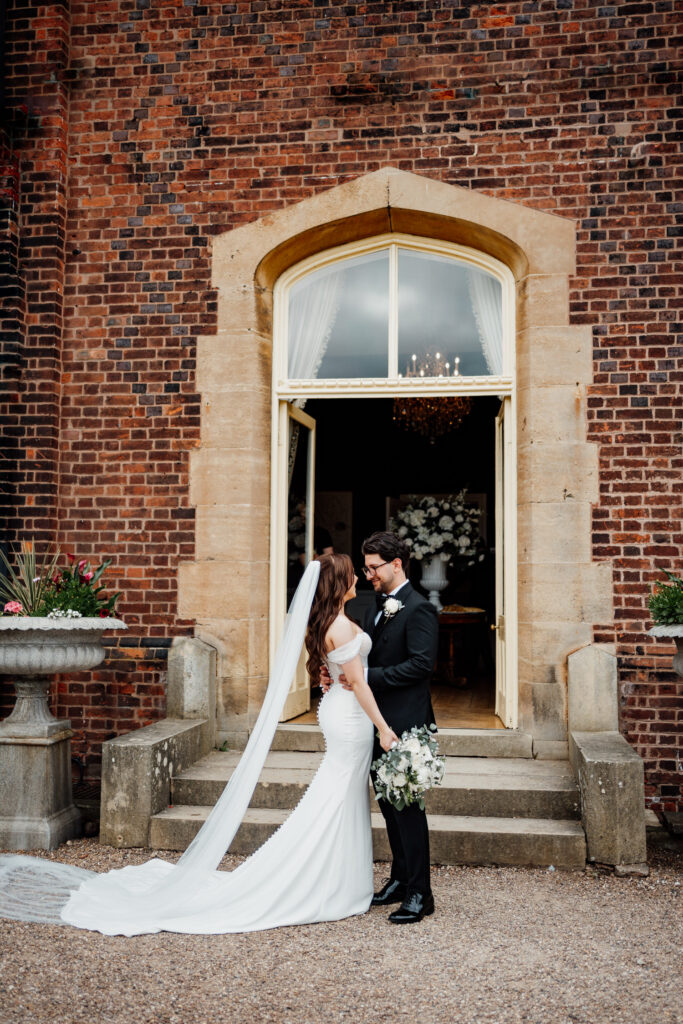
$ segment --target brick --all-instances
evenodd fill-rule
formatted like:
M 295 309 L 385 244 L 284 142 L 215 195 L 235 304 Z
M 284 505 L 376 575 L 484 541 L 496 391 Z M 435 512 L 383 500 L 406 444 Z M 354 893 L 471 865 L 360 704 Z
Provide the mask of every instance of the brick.
M 0 402 L 4 477 L 0 492 L 8 541 L 25 534 L 92 558 L 112 555 L 111 586 L 124 591 L 122 614 L 135 618 L 135 636 L 112 644 L 112 658 L 96 675 L 107 716 L 93 715 L 88 673 L 57 688 L 58 706 L 75 717 L 81 707 L 77 750 L 96 773 L 102 739 L 164 714 L 164 657 L 171 638 L 193 629 L 176 611 L 176 563 L 194 558 L 195 518 L 188 501 L 188 456 L 199 440 L 199 400 L 195 378 L 196 337 L 216 333 L 216 301 L 211 285 L 210 244 L 215 235 L 388 164 L 569 218 L 578 224 L 577 271 L 570 283 L 570 325 L 588 324 L 594 333 L 594 378 L 587 392 L 588 436 L 599 451 L 599 498 L 593 510 L 592 557 L 613 560 L 616 621 L 592 624 L 596 642 L 615 642 L 619 660 L 621 728 L 640 752 L 666 748 L 653 736 L 671 734 L 655 697 L 682 695 L 664 646 L 651 643 L 645 594 L 662 570 L 680 564 L 683 511 L 680 491 L 681 275 L 675 258 L 683 206 L 677 157 L 672 2 L 615 6 L 507 2 L 450 9 L 426 0 L 405 4 L 290 5 L 252 4 L 248 14 L 219 2 L 158 5 L 146 2 L 118 5 L 54 4 L 15 4 L 7 17 L 7 101 L 12 131 L 0 138 L 0 366 L 11 385 Z M 654 806 L 682 809 L 681 786 L 672 794 L 663 758 L 649 752 L 648 799 Z M 0 683 L 0 716 L 11 706 L 10 687 Z

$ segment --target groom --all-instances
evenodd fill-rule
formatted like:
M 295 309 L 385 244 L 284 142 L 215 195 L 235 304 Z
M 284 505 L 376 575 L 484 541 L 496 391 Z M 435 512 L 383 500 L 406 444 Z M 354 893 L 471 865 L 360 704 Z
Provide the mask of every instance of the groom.
M 437 657 L 438 639 L 438 620 L 435 608 L 413 589 L 406 576 L 410 549 L 395 533 L 377 531 L 364 541 L 362 547 L 365 563 L 363 571 L 375 591 L 376 607 L 369 610 L 364 626 L 373 643 L 368 662 L 368 681 L 383 716 L 398 735 L 414 726 L 429 725 L 435 721 L 430 694 L 429 683 Z M 385 821 L 393 859 L 389 882 L 373 897 L 372 906 L 385 906 L 397 903 L 401 906 L 389 915 L 389 921 L 398 924 L 418 922 L 435 910 L 431 891 L 429 841 L 426 813 L 415 803 L 399 811 L 385 800 L 378 800 Z M 380 757 L 383 752 L 376 738 L 373 759 Z M 388 598 L 395 598 L 385 607 Z

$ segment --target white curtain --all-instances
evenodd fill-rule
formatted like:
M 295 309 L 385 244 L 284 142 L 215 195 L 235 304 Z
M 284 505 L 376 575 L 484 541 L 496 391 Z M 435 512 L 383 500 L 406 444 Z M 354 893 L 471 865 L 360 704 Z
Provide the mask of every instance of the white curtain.
M 468 270 L 468 283 L 473 311 L 487 367 L 490 374 L 496 376 L 503 375 L 502 297 L 500 283 L 490 275 L 480 271 Z
M 336 320 L 340 303 L 344 270 L 328 268 L 294 286 L 290 291 L 289 302 L 288 372 L 289 379 L 315 379 L 328 346 L 330 336 Z M 297 400 L 296 405 L 302 408 L 306 400 Z

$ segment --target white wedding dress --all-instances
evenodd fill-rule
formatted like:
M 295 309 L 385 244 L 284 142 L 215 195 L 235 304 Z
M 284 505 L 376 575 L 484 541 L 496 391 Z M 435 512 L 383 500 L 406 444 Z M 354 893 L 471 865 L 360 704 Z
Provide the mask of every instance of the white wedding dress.
M 359 632 L 351 641 L 327 655 L 333 683 L 321 701 L 318 714 L 327 749 L 319 768 L 298 806 L 269 840 L 231 873 L 214 869 L 240 823 L 264 760 L 288 686 L 287 677 L 280 681 L 280 694 L 269 702 L 275 684 L 272 677 L 264 706 L 245 754 L 211 816 L 177 865 L 155 858 L 141 865 L 98 874 L 32 857 L 0 857 L 0 915 L 25 920 L 60 922 L 108 934 L 132 935 L 162 931 L 205 934 L 255 931 L 283 926 L 335 920 L 368 911 L 373 893 L 372 850 L 368 780 L 373 744 L 373 725 L 352 694 L 337 681 L 343 665 L 359 654 L 365 666 L 372 642 L 367 634 Z M 291 681 L 297 652 L 290 649 L 278 666 Z M 266 735 L 258 736 L 262 724 Z

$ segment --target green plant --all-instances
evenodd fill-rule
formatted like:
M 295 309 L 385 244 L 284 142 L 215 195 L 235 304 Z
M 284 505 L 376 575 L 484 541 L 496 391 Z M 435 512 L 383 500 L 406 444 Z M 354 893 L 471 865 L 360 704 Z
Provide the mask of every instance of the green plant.
M 53 578 L 59 558 L 58 549 L 44 568 L 39 568 L 36 560 L 36 556 L 31 542 L 23 541 L 21 545 L 21 551 L 16 554 L 16 570 L 4 552 L 0 550 L 0 557 L 6 572 L 6 577 L 0 576 L 0 600 L 2 604 L 21 605 L 21 610 L 11 608 L 9 614 L 40 614 L 36 609 L 43 605 L 47 592 L 53 585 Z
M 42 566 L 38 565 L 32 544 L 28 542 L 22 542 L 21 551 L 15 554 L 16 569 L 5 555 L 0 551 L 0 558 L 6 570 L 6 577 L 0 577 L 0 614 L 11 615 L 48 616 L 56 618 L 97 617 L 107 617 L 113 614 L 116 602 L 121 595 L 117 592 L 107 597 L 104 593 L 104 587 L 98 584 L 103 573 L 112 561 L 106 560 L 94 570 L 86 559 L 77 560 L 74 555 L 68 554 L 69 565 L 61 569 L 56 568 L 61 554 L 58 549 Z
M 662 581 L 655 583 L 648 604 L 655 625 L 666 625 L 683 624 L 683 579 L 665 570 L 669 583 Z

